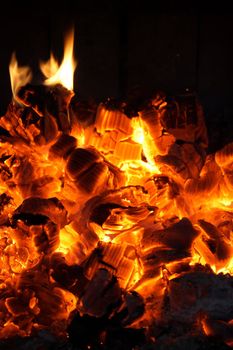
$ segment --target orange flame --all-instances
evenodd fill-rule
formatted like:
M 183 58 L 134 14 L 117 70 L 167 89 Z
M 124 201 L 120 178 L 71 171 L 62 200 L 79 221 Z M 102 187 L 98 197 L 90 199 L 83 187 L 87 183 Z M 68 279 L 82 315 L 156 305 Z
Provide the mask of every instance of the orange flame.
M 55 332 L 64 333 L 75 311 L 100 317 L 99 312 L 89 301 L 95 299 L 95 285 L 101 288 L 102 280 L 112 288 L 111 275 L 123 290 L 135 291 L 145 299 L 146 312 L 143 317 L 146 325 L 157 317 L 162 318 L 164 302 L 171 292 L 171 301 L 180 304 L 172 283 L 178 277 L 200 269 L 200 264 L 206 266 L 207 273 L 233 274 L 233 204 L 232 200 L 233 182 L 233 144 L 217 155 L 217 164 L 214 157 L 200 159 L 191 142 L 177 142 L 180 136 L 188 137 L 192 129 L 175 128 L 175 137 L 163 127 L 167 116 L 159 112 L 166 102 L 156 101 L 137 117 L 128 118 L 122 105 L 119 110 L 100 103 L 94 123 L 80 123 L 75 109 L 70 108 L 70 118 L 67 112 L 72 92 L 61 89 L 62 98 L 58 102 L 57 114 L 51 115 L 49 111 L 43 115 L 37 113 L 37 104 L 27 105 L 25 110 L 12 103 L 6 115 L 0 118 L 0 123 L 12 136 L 12 144 L 8 141 L 1 144 L 0 187 L 3 193 L 0 199 L 0 288 L 3 293 L 0 309 L 0 339 L 16 335 L 23 336 L 31 334 L 33 328 L 39 327 L 47 329 L 49 325 Z M 76 64 L 73 57 L 74 31 L 66 39 L 63 62 L 59 65 L 52 53 L 48 62 L 39 64 L 46 78 L 45 85 L 61 84 L 69 90 L 73 90 L 73 75 Z M 14 53 L 9 66 L 14 97 L 19 88 L 32 79 L 29 67 L 19 67 Z M 221 334 L 221 329 L 231 330 L 231 324 L 202 318 L 203 332 L 209 336 Z M 216 181 L 210 182 L 215 171 L 219 178 L 220 186 Z M 158 311 L 150 310 L 152 297 Z M 226 337 L 224 342 L 231 344 L 232 340 Z M 36 215 L 39 223 L 30 219 Z M 104 269 L 107 275 L 97 274 Z M 193 181 L 188 188 L 187 181 Z M 71 135 L 67 133 L 71 125 Z M 118 294 L 118 286 L 113 294 Z M 142 321 L 136 320 L 141 327 Z M 124 309 L 116 312 L 124 313 Z
M 21 87 L 25 85 L 30 82 L 32 78 L 32 74 L 30 68 L 26 66 L 19 67 L 16 57 L 15 52 L 12 55 L 9 67 L 10 78 L 12 91 L 14 97 L 15 97 L 20 87 Z
M 60 67 L 57 61 L 51 52 L 50 59 L 46 62 L 40 62 L 40 69 L 47 79 L 44 81 L 45 85 L 61 84 L 69 90 L 73 90 L 73 77 L 75 69 L 77 64 L 73 57 L 74 35 L 74 29 L 67 35 L 64 46 L 64 57 Z

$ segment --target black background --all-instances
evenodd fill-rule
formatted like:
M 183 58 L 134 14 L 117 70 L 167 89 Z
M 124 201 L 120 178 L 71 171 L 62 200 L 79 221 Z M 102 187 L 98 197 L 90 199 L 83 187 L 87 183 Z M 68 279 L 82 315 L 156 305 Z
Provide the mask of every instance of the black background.
M 172 94 L 182 91 L 188 88 L 196 91 L 204 107 L 209 133 L 216 144 L 221 145 L 233 139 L 232 119 L 233 115 L 233 14 L 227 1 L 222 1 L 217 4 L 203 0 L 203 4 L 190 1 L 156 1 L 152 2 L 128 1 L 87 1 L 55 3 L 43 1 L 27 4 L 6 4 L 7 8 L 0 12 L 0 113 L 4 113 L 11 98 L 11 93 L 8 66 L 12 52 L 15 51 L 20 64 L 30 65 L 33 70 L 35 83 L 39 81 L 38 61 L 48 59 L 51 48 L 60 60 L 62 56 L 64 34 L 73 22 L 75 29 L 75 55 L 78 61 L 78 67 L 75 73 L 75 92 L 82 98 L 92 98 L 100 100 L 110 97 L 126 97 L 135 90 L 150 94 L 153 90 L 160 88 Z

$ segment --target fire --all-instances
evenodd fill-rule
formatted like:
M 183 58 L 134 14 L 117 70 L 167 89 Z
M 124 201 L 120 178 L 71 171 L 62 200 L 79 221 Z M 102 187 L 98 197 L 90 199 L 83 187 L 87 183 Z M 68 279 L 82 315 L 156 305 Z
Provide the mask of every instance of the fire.
M 64 51 L 64 55 L 63 60 L 60 67 L 58 61 L 54 57 L 51 52 L 50 59 L 46 62 L 40 62 L 40 69 L 47 79 L 43 82 L 47 85 L 61 84 L 69 90 L 73 90 L 73 77 L 75 69 L 77 64 L 75 60 L 73 55 L 74 37 L 74 30 L 71 30 L 67 36 L 65 42 Z
M 203 336 L 220 336 L 226 344 L 233 344 L 232 330 L 233 218 L 232 198 L 233 182 L 233 144 L 229 144 L 214 154 L 207 154 L 208 141 L 202 109 L 195 96 L 185 95 L 169 100 L 160 92 L 144 105 L 132 110 L 126 103 L 110 100 L 93 107 L 85 106 L 73 99 L 73 74 L 76 65 L 73 56 L 74 32 L 66 40 L 63 63 L 59 66 L 52 53 L 49 62 L 41 64 L 41 70 L 47 78 L 44 86 L 25 85 L 31 80 L 30 68 L 19 67 L 14 54 L 10 64 L 12 88 L 14 98 L 5 115 L 0 118 L 0 126 L 6 131 L 0 142 L 0 291 L 1 295 L 0 314 L 0 338 L 28 337 L 43 329 L 49 330 L 58 337 L 68 336 L 68 330 L 76 316 L 87 316 L 92 319 L 108 319 L 110 327 L 145 328 L 153 342 L 160 341 L 159 330 L 173 329 L 179 319 L 178 334 L 183 326 L 185 330 L 194 328 Z
M 133 120 L 132 118 L 132 125 L 133 129 L 132 140 L 140 144 L 143 144 L 145 138 L 144 134 L 144 130 L 142 126 L 141 125 L 140 120 L 138 118 L 134 118 Z
M 10 78 L 12 91 L 14 98 L 15 98 L 19 89 L 23 86 L 30 82 L 32 78 L 32 74 L 30 68 L 26 66 L 24 66 L 20 67 L 18 64 L 15 53 L 13 53 L 11 59 L 9 67 Z

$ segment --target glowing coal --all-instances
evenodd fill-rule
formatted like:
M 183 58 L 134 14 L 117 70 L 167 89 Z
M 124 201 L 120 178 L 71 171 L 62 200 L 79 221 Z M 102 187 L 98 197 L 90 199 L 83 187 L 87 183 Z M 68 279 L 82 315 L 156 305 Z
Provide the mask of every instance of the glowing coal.
M 143 106 L 132 112 L 126 102 L 122 103 L 110 100 L 91 107 L 77 100 L 72 89 L 72 78 L 75 66 L 72 53 L 73 41 L 71 37 L 60 67 L 53 57 L 40 67 L 47 78 L 45 85 L 35 86 L 29 84 L 31 76 L 29 68 L 19 68 L 14 55 L 10 67 L 13 95 L 13 99 L 4 115 L 0 119 L 2 131 L 0 147 L 0 338 L 25 337 L 37 334 L 41 330 L 47 330 L 59 337 L 65 337 L 75 319 L 88 317 L 101 320 L 108 320 L 110 325 L 137 329 L 144 328 L 149 338 L 160 344 L 162 333 L 170 329 L 163 341 L 169 347 L 169 339 L 173 339 L 194 329 L 197 336 L 218 336 L 228 345 L 233 343 L 232 329 L 233 309 L 232 257 L 233 245 L 233 208 L 232 203 L 233 169 L 232 144 L 227 145 L 214 155 L 207 154 L 208 141 L 202 108 L 195 95 L 189 93 L 170 99 L 160 92 Z

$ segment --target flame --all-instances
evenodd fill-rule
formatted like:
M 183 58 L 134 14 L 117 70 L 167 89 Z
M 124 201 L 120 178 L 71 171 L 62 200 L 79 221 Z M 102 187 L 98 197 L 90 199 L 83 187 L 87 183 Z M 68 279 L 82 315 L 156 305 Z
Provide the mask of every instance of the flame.
M 15 98 L 19 88 L 25 85 L 30 82 L 32 78 L 32 74 L 30 68 L 26 66 L 23 66 L 19 67 L 16 57 L 16 54 L 14 53 L 13 52 L 9 66 L 10 79 L 11 83 L 11 87 L 14 98 Z
M 46 62 L 40 62 L 40 69 L 47 79 L 44 82 L 45 85 L 50 85 L 61 84 L 69 90 L 73 90 L 73 77 L 75 69 L 77 64 L 75 60 L 73 55 L 74 37 L 74 30 L 72 30 L 67 36 L 65 40 L 64 49 L 64 55 L 63 60 L 60 66 L 59 66 L 58 62 L 54 57 L 51 52 L 50 59 Z
M 143 144 L 145 138 L 144 134 L 144 130 L 142 126 L 141 125 L 139 118 L 133 118 L 131 123 L 133 128 L 132 140 L 140 144 Z
M 8 113 L 0 119 L 0 126 L 6 129 L 13 138 L 0 144 L 0 188 L 3 193 L 0 198 L 0 288 L 3 292 L 0 316 L 0 339 L 16 335 L 25 336 L 32 334 L 34 329 L 56 329 L 55 334 L 64 333 L 75 312 L 99 317 L 106 302 L 119 293 L 112 278 L 124 292 L 121 296 L 123 303 L 125 295 L 134 298 L 135 290 L 144 299 L 147 309 L 144 315 L 146 325 L 158 316 L 158 325 L 162 317 L 162 306 L 169 296 L 172 309 L 176 291 L 172 290 L 177 278 L 181 278 L 191 271 L 195 274 L 195 269 L 206 271 L 211 275 L 233 274 L 233 211 L 231 194 L 233 189 L 233 166 L 228 165 L 229 158 L 233 160 L 233 147 L 229 147 L 223 154 L 219 153 L 217 159 L 219 164 L 223 163 L 225 169 L 219 169 L 214 159 L 200 159 L 200 149 L 196 150 L 192 142 L 183 142 L 182 137 L 189 137 L 192 132 L 175 127 L 176 138 L 165 129 L 166 118 L 160 123 L 159 111 L 166 107 L 166 103 L 156 101 L 137 117 L 128 118 L 123 107 L 116 109 L 115 105 L 99 104 L 95 118 L 90 109 L 80 118 L 68 101 L 73 92 L 58 88 L 60 94 L 45 94 L 52 106 L 58 103 L 58 108 L 48 109 L 48 115 L 39 114 L 40 100 L 31 87 L 33 105 L 27 104 L 25 109 L 11 103 Z M 52 53 L 48 62 L 41 64 L 41 69 L 46 77 L 45 85 L 61 84 L 69 90 L 73 90 L 73 74 L 76 65 L 73 56 L 74 32 L 66 39 L 63 62 L 60 66 Z M 15 97 L 20 86 L 31 80 L 31 73 L 28 67 L 19 67 L 13 53 L 10 66 L 12 90 Z M 203 332 L 214 335 L 218 325 L 206 319 L 203 325 Z M 95 300 L 95 288 L 101 293 L 102 283 L 107 292 L 107 296 L 98 310 L 99 300 Z M 154 297 L 157 313 L 148 310 Z M 209 181 L 215 172 L 219 175 L 219 181 Z M 130 326 L 142 326 L 141 321 L 135 320 Z M 120 306 L 119 313 L 125 315 L 124 306 Z M 201 173 L 205 163 L 204 180 Z M 231 324 L 222 326 L 231 328 Z

